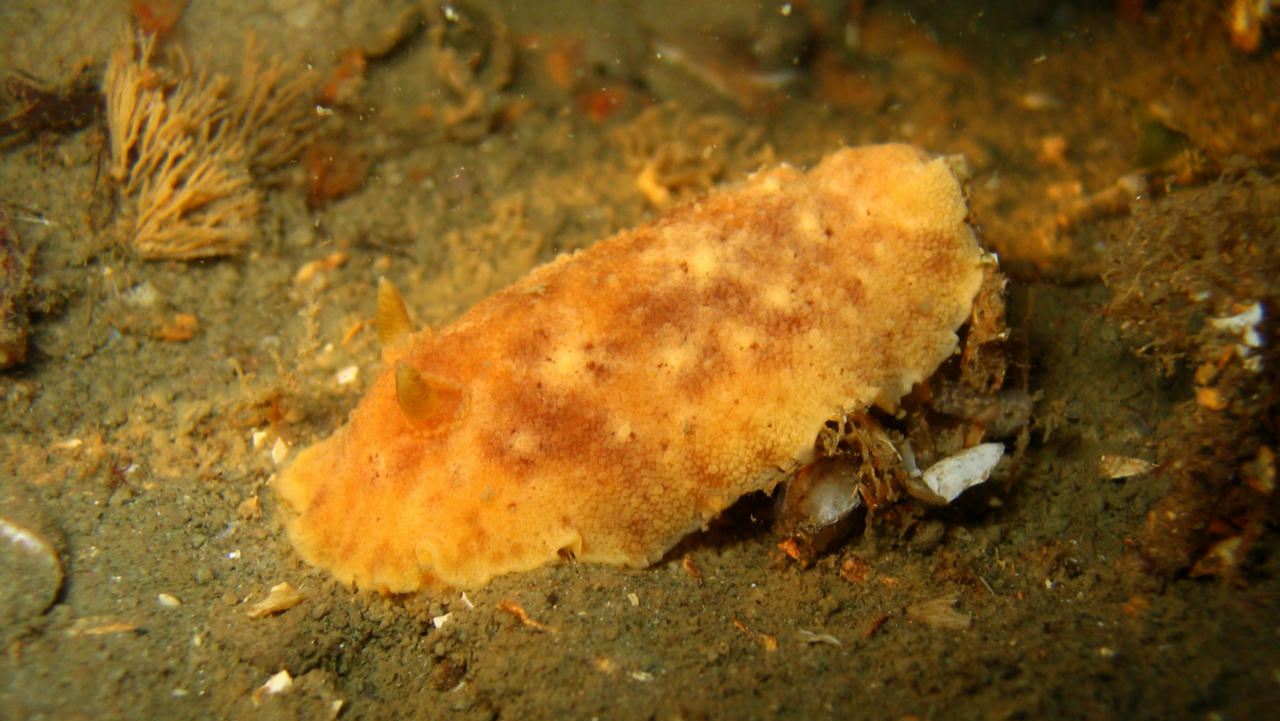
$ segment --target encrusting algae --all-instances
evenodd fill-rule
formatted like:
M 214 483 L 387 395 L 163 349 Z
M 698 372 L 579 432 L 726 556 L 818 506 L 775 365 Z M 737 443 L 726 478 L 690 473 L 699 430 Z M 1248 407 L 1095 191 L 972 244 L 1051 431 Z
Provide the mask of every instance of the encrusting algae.
M 299 454 L 275 485 L 289 512 L 287 531 L 300 556 L 346 583 L 383 592 L 410 592 L 432 583 L 476 588 L 499 574 L 532 569 L 568 556 L 591 562 L 646 566 L 746 493 L 771 489 L 813 456 L 814 441 L 827 419 L 877 406 L 889 409 L 952 354 L 992 258 L 981 249 L 968 222 L 958 163 L 902 144 L 839 150 L 808 173 L 784 166 L 684 205 L 649 223 L 537 268 L 512 286 L 481 302 L 447 328 L 411 333 L 402 303 L 387 283 L 379 287 L 379 323 L 386 369 L 341 430 Z

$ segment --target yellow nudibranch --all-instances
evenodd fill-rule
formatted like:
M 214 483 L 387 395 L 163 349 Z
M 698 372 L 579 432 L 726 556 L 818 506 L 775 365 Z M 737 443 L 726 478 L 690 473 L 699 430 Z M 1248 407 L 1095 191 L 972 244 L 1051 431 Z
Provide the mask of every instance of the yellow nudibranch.
M 991 257 L 981 249 L 968 222 L 959 161 L 902 144 L 837 150 L 808 173 L 786 166 L 761 172 L 573 254 L 563 255 L 481 302 L 448 327 L 412 332 L 404 306 L 388 283 L 379 286 L 379 325 L 386 369 L 341 429 L 298 455 L 276 482 L 292 544 L 306 561 L 357 587 L 400 594 L 434 583 L 476 588 L 500 574 L 529 570 L 568 556 L 589 562 L 645 567 L 746 493 L 771 489 L 812 455 L 815 438 L 827 420 L 874 405 L 889 409 L 953 353 Z

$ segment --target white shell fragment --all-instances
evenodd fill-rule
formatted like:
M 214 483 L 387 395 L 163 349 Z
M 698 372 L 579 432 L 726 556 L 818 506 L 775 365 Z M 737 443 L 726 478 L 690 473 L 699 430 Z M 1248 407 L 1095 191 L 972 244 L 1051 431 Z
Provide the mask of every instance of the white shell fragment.
M 1243 311 L 1235 315 L 1221 318 L 1210 318 L 1209 323 L 1216 329 L 1240 335 L 1241 342 L 1235 345 L 1235 349 L 1247 369 L 1256 372 L 1261 370 L 1261 358 L 1256 352 L 1263 347 L 1263 338 L 1259 328 L 1264 316 L 1264 309 L 1260 302 L 1256 301 Z
M 246 614 L 251 618 L 256 619 L 287 610 L 299 604 L 306 598 L 306 594 L 294 588 L 289 583 L 285 582 L 276 585 L 271 588 L 266 598 L 250 607 Z
M 797 632 L 802 641 L 809 645 L 818 644 L 826 644 L 834 646 L 842 646 L 840 640 L 832 634 L 812 632 L 804 629 L 798 629 Z
M 289 692 L 293 686 L 293 680 L 287 670 L 282 670 L 271 677 L 261 686 L 254 691 L 251 697 L 252 702 L 256 706 L 261 704 L 266 697 Z
M 1255 347 L 1261 347 L 1261 340 L 1257 327 L 1263 318 L 1263 309 L 1260 302 L 1256 301 L 1242 312 L 1235 315 L 1221 318 L 1212 318 L 1209 322 L 1217 329 L 1242 333 L 1242 340 L 1248 345 Z
M 1102 454 L 1099 460 L 1099 473 L 1103 478 L 1112 479 L 1121 479 L 1143 474 L 1148 472 L 1155 468 L 1156 464 L 1134 457 Z
M 952 502 L 968 488 L 985 482 L 989 477 L 992 470 L 1003 456 L 1005 451 L 1003 443 L 985 443 L 964 450 L 937 462 L 924 471 L 921 479 L 928 488 L 948 503 Z
M 359 373 L 359 367 L 355 365 L 349 365 L 339 370 L 335 375 L 336 382 L 339 386 L 352 384 L 357 380 Z

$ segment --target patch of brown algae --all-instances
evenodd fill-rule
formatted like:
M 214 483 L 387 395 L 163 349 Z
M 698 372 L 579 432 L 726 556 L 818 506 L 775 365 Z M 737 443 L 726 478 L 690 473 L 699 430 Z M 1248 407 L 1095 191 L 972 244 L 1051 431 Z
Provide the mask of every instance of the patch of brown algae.
M 431 582 L 474 588 L 500 574 L 531 569 L 570 555 L 582 561 L 646 566 L 747 492 L 770 488 L 810 455 L 824 421 L 875 403 L 890 407 L 953 353 L 990 259 L 965 221 L 968 212 L 954 162 L 902 144 L 838 150 L 807 174 L 784 166 L 676 209 L 645 225 L 539 267 L 511 287 L 481 302 L 450 326 L 408 335 L 383 349 L 387 370 L 335 435 L 303 451 L 277 481 L 278 494 L 293 511 L 286 528 L 302 558 L 361 588 L 407 593 Z

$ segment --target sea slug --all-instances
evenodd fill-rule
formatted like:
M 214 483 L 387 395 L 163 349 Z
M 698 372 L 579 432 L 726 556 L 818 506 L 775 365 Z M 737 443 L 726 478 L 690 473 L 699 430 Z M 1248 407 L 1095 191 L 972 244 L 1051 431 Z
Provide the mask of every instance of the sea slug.
M 784 165 L 675 209 L 651 222 L 539 267 L 512 286 L 484 300 L 447 327 L 410 333 L 403 307 L 389 285 L 379 288 L 380 324 L 386 370 L 337 433 L 301 452 L 276 482 L 292 544 L 305 560 L 360 588 L 399 594 L 433 583 L 476 588 L 500 574 L 531 569 L 564 558 L 641 567 L 653 563 L 686 534 L 695 531 L 745 493 L 772 488 L 812 455 L 815 438 L 827 419 L 874 405 L 889 409 L 953 353 L 991 257 L 981 249 L 970 226 L 957 161 L 901 144 L 838 150 L 807 173 Z

